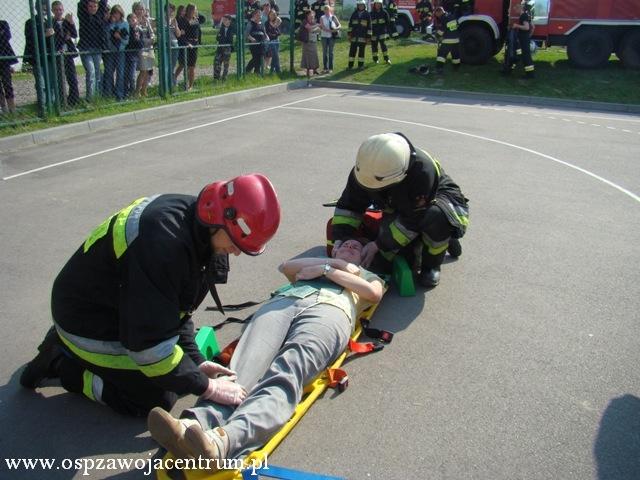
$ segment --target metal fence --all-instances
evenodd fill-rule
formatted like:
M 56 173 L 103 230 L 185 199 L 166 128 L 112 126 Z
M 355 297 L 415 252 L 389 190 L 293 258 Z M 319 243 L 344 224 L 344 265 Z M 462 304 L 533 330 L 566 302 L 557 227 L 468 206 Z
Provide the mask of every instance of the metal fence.
M 71 9 L 70 0 L 16 0 L 21 6 L 12 5 L 12 0 L 2 0 L 0 8 L 0 127 L 31 122 L 81 111 L 93 110 L 143 97 L 164 98 L 193 90 L 214 93 L 230 77 L 243 78 L 249 68 L 257 65 L 249 59 L 257 55 L 259 64 L 250 70 L 262 76 L 278 70 L 268 64 L 279 57 L 279 70 L 285 72 L 294 70 L 294 30 L 281 33 L 279 39 L 252 43 L 246 40 L 247 8 L 243 0 L 236 0 L 236 11 L 229 27 L 233 35 L 223 35 L 228 27 L 213 23 L 198 11 L 194 4 L 175 6 L 167 0 L 124 1 L 109 6 L 106 0 L 81 0 Z M 283 0 L 289 3 L 289 11 L 294 12 L 293 0 Z

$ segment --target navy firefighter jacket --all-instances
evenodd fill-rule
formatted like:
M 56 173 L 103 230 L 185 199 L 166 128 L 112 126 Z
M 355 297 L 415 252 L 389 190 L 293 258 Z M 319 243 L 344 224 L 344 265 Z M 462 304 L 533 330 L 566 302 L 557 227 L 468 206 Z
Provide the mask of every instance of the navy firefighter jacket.
M 190 393 L 200 395 L 207 389 L 208 379 L 197 367 L 204 360 L 195 343 L 191 312 L 199 306 L 207 294 L 212 262 L 217 256 L 212 254 L 209 229 L 199 225 L 195 219 L 196 197 L 186 195 L 166 194 L 139 199 L 107 219 L 92 232 L 63 268 L 54 282 L 52 294 L 52 311 L 55 324 L 63 342 L 73 353 L 89 363 L 109 368 L 141 371 L 161 388 L 181 394 Z
M 417 149 L 415 158 L 411 161 L 405 178 L 400 182 L 380 190 L 367 190 L 357 182 L 352 168 L 345 188 L 337 203 L 332 221 L 332 235 L 335 240 L 342 240 L 356 236 L 365 212 L 370 205 L 392 216 L 393 220 L 390 224 L 383 221 L 376 242 L 382 252 L 396 252 L 411 242 L 425 228 L 424 221 L 426 211 L 433 202 L 444 208 L 453 226 L 461 229 L 461 237 L 466 226 L 467 201 L 460 189 L 444 171 L 437 160 L 421 149 Z

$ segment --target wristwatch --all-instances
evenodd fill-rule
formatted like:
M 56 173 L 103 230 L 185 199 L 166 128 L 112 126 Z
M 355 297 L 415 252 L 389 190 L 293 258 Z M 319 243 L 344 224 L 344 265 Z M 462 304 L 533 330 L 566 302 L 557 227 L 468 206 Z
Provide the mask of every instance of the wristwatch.
M 326 276 L 330 271 L 332 267 L 331 266 L 329 263 L 327 263 L 324 265 L 323 272 L 323 276 Z

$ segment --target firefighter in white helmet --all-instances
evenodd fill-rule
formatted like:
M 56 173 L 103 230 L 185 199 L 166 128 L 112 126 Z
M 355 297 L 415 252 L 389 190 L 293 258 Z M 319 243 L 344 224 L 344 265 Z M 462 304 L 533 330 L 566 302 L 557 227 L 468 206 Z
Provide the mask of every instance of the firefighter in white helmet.
M 377 238 L 366 246 L 363 252 L 363 266 L 368 267 L 377 253 L 390 262 L 401 250 L 414 245 L 414 241 L 422 242 L 421 268 L 418 281 L 427 288 L 435 287 L 440 282 L 440 267 L 447 251 L 455 258 L 461 254 L 459 239 L 464 235 L 468 224 L 468 201 L 458 186 L 444 171 L 437 160 L 425 151 L 417 148 L 401 133 L 385 133 L 370 137 L 359 148 L 356 159 L 356 163 L 349 176 L 347 184 L 336 206 L 332 222 L 332 236 L 335 246 L 356 233 L 362 224 L 363 216 L 368 207 L 372 205 L 383 211 L 383 218 Z

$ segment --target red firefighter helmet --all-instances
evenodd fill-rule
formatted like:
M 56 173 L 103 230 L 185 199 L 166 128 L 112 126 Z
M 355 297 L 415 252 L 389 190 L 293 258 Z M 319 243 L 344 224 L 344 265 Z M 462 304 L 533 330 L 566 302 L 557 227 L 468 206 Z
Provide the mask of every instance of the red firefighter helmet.
M 204 187 L 198 196 L 197 205 L 197 220 L 206 227 L 223 228 L 237 247 L 248 255 L 259 255 L 264 251 L 266 244 L 276 233 L 280 220 L 280 207 L 274 187 L 264 175 L 258 174 L 249 174 L 236 177 L 230 180 L 214 182 Z

